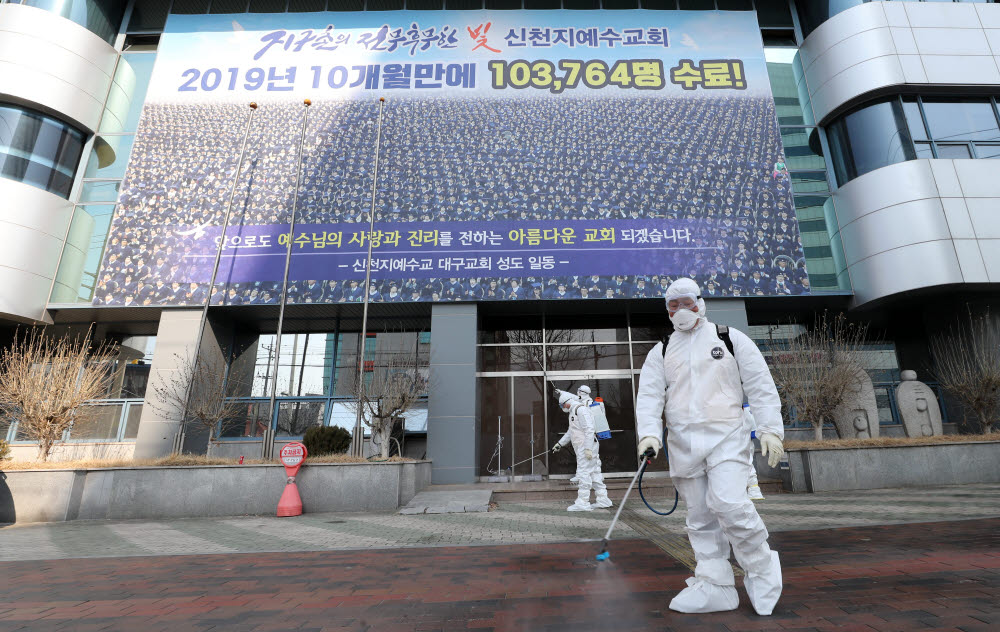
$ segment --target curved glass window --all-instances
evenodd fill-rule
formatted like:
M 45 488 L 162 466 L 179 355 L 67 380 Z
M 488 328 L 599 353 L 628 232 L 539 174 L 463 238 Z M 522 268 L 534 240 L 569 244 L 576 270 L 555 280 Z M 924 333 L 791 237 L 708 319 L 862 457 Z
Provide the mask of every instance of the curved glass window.
M 114 42 L 121 24 L 126 4 L 126 0 L 23 0 L 22 4 L 42 9 L 62 16 L 86 28 L 100 37 L 110 44 Z
M 70 192 L 86 138 L 84 133 L 54 118 L 10 104 L 0 104 L 0 176 L 23 182 L 68 198 Z
M 870 171 L 889 165 L 916 158 L 900 99 L 895 97 L 889 100 L 868 104 L 834 121 L 828 128 L 828 135 L 834 168 L 838 182 L 842 185 L 851 180 Z
M 994 97 L 975 97 L 901 96 L 866 105 L 834 121 L 828 128 L 832 157 L 838 181 L 842 184 L 864 173 L 894 163 L 917 158 L 958 159 L 994 159 L 1000 157 L 1000 105 Z

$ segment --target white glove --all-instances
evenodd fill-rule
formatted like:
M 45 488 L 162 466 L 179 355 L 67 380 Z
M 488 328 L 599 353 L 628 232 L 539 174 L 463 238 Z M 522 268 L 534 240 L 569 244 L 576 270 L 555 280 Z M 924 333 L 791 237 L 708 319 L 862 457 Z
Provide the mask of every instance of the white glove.
M 561 449 L 562 448 L 561 444 L 556 443 L 552 449 L 552 453 L 554 454 L 558 453 Z
M 584 452 L 585 458 L 589 460 L 593 458 L 593 454 L 592 450 L 588 449 L 585 449 Z
M 759 438 L 762 456 L 768 457 L 767 462 L 770 467 L 775 468 L 784 452 L 782 441 L 776 435 L 769 433 L 762 433 Z
M 643 459 L 647 449 L 652 448 L 654 451 L 654 458 L 657 456 L 661 448 L 661 444 L 660 440 L 654 437 L 645 437 L 639 442 L 638 449 L 638 454 L 640 459 Z

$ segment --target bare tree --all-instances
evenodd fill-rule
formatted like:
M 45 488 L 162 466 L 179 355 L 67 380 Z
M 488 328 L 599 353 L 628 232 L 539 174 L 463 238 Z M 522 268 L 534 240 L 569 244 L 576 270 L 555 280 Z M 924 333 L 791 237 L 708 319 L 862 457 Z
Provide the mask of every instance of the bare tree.
M 931 347 L 936 367 L 934 374 L 944 389 L 961 402 L 966 409 L 975 415 L 980 432 L 989 433 L 1000 415 L 1000 325 L 988 314 L 976 317 L 970 313 L 965 321 L 952 327 L 947 334 L 931 339 Z
M 363 421 L 371 430 L 373 443 L 378 442 L 382 459 L 388 458 L 390 439 L 396 423 L 401 419 L 426 392 L 427 388 L 426 368 L 419 365 L 415 356 L 405 353 L 392 353 L 364 368 L 357 399 L 346 404 L 348 408 L 356 412 L 360 405 Z
M 57 338 L 46 337 L 44 328 L 34 328 L 15 337 L 13 345 L 0 351 L 0 412 L 18 423 L 18 434 L 38 443 L 40 461 L 47 461 L 53 446 L 75 422 L 85 423 L 100 413 L 98 407 L 84 405 L 88 402 L 105 396 L 114 379 L 117 345 L 105 341 L 94 348 L 90 332 L 71 339 L 68 334 Z
M 182 432 L 191 426 L 207 432 L 209 441 L 218 437 L 228 428 L 240 423 L 247 423 L 248 403 L 233 400 L 242 393 L 240 380 L 228 373 L 224 358 L 201 357 L 196 362 L 185 356 L 174 355 L 174 363 L 178 368 L 169 379 L 154 386 L 153 390 L 156 396 L 154 407 L 161 415 L 181 417 Z
M 787 415 L 793 408 L 797 418 L 809 421 L 813 425 L 815 440 L 822 440 L 822 427 L 828 421 L 833 421 L 834 411 L 859 388 L 857 371 L 871 365 L 872 353 L 866 342 L 868 331 L 867 325 L 848 323 L 843 313 L 831 318 L 824 312 L 817 316 L 811 329 L 791 324 L 791 335 L 776 339 L 772 337 L 764 347 L 772 375 L 783 400 L 783 413 Z

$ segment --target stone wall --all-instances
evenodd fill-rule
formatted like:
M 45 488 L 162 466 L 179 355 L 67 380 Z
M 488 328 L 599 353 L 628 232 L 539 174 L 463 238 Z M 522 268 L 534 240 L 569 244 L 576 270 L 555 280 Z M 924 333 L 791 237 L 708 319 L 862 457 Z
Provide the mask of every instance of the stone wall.
M 284 469 L 278 465 L 244 465 L 237 466 L 148 467 L 66 470 L 27 470 L 0 472 L 0 523 L 17 523 L 63 521 L 81 519 L 167 519 L 208 516 L 273 515 L 285 484 Z M 409 502 L 414 495 L 430 484 L 431 464 L 428 460 L 411 462 L 306 465 L 300 470 L 297 481 L 305 512 L 391 511 Z
M 788 451 L 789 469 L 785 478 L 785 488 L 795 492 L 813 492 L 964 484 L 975 483 L 1000 482 L 1000 440 L 989 442 L 970 442 L 924 445 L 857 448 L 826 448 Z

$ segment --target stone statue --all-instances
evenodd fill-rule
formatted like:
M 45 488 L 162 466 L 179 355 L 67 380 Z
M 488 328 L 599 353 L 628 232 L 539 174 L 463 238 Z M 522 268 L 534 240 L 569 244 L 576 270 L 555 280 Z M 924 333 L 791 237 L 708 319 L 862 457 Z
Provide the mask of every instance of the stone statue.
M 917 380 L 917 372 L 910 370 L 903 370 L 901 375 L 902 382 L 896 387 L 896 401 L 907 437 L 923 437 L 943 434 L 942 419 L 939 405 L 933 390 L 925 384 Z
M 854 370 L 855 384 L 853 389 L 849 390 L 842 404 L 834 410 L 834 421 L 839 437 L 843 439 L 852 438 L 877 438 L 879 434 L 879 422 L 877 402 L 874 387 L 870 377 L 863 368 L 856 366 Z

